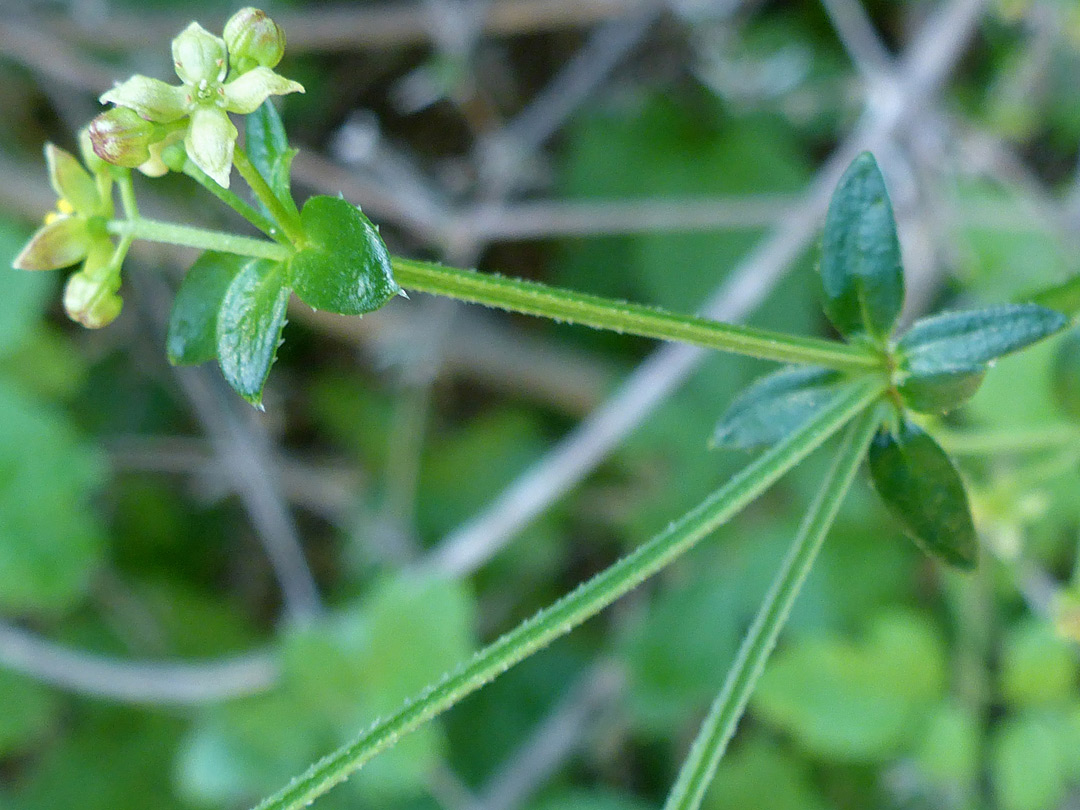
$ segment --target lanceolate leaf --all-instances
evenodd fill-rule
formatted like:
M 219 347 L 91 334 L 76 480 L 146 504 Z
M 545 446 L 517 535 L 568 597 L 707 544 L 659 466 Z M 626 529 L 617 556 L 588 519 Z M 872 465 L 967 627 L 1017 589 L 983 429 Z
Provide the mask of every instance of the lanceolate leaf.
M 737 397 L 716 426 L 711 442 L 713 446 L 722 448 L 745 449 L 771 445 L 803 424 L 829 402 L 842 378 L 838 372 L 814 367 L 790 366 L 764 376 L 756 381 Z
M 905 420 L 896 432 L 884 428 L 875 438 L 869 451 L 869 465 L 874 486 L 889 510 L 909 536 L 928 553 L 953 566 L 963 569 L 973 569 L 977 562 L 977 540 L 965 490 L 959 474 L 947 455 L 931 437 L 910 421 Z
M 1060 313 L 1032 304 L 1011 304 L 973 311 L 944 314 L 919 321 L 900 340 L 901 371 L 907 374 L 898 388 L 906 405 L 916 411 L 934 413 L 946 411 L 964 402 L 977 391 L 989 363 L 998 357 L 1024 348 L 1063 328 L 1068 320 Z
M 218 314 L 228 287 L 244 266 L 254 260 L 231 254 L 205 252 L 189 269 L 177 293 L 171 313 L 166 340 L 168 359 L 173 365 L 196 364 L 213 359 L 217 354 L 217 328 Z
M 825 311 L 833 325 L 846 337 L 867 333 L 881 343 L 889 336 L 903 306 L 904 288 L 900 251 L 893 212 L 883 178 L 872 154 L 864 153 L 855 159 L 843 176 L 832 198 L 824 230 L 820 268 L 825 297 Z
M 298 151 L 289 147 L 285 130 L 279 115 L 271 100 L 267 99 L 255 112 L 248 115 L 245 120 L 245 146 L 250 160 L 262 175 L 281 202 L 286 205 L 291 205 L 290 176 L 291 161 Z
M 217 345 L 219 361 L 226 380 L 246 400 L 257 406 L 261 403 L 263 387 L 280 342 L 290 290 L 287 284 L 284 264 L 268 260 L 256 260 L 245 265 L 226 290 L 217 321 Z
M 389 254 L 376 229 L 357 207 L 340 198 L 324 196 L 309 198 L 303 209 L 300 220 L 308 243 L 292 259 L 293 282 L 298 296 L 315 309 L 350 315 L 358 315 L 378 309 L 400 290 L 392 275 Z
M 914 373 L 923 373 L 970 368 L 1026 347 L 1064 328 L 1069 321 L 1061 313 L 1033 304 L 1007 304 L 973 311 L 946 313 L 919 321 L 899 340 L 899 348 L 908 368 Z

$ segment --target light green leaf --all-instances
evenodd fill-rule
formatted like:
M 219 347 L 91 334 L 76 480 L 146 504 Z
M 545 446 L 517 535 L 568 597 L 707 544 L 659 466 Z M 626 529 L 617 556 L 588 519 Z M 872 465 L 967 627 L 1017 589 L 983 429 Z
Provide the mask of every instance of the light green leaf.
M 901 311 L 904 298 L 904 284 L 899 244 L 893 212 L 883 177 L 872 154 L 864 152 L 854 160 L 841 179 L 831 201 L 824 230 L 820 268 L 825 297 L 825 312 L 833 324 L 844 336 L 869 335 L 880 343 L 889 336 Z
M 217 357 L 217 332 L 218 314 L 229 286 L 244 266 L 255 261 L 242 256 L 208 251 L 198 258 L 187 272 L 174 300 L 167 331 L 166 346 L 169 362 L 175 365 L 199 364 Z
M 790 366 L 760 378 L 737 397 L 716 426 L 711 442 L 716 447 L 747 449 L 771 445 L 804 423 L 828 403 L 843 378 L 838 372 L 812 367 Z
M 1052 369 L 1052 382 L 1055 398 L 1059 407 L 1072 418 L 1080 420 L 1080 329 L 1074 329 L 1061 339 L 1057 348 Z
M 945 687 L 946 675 L 943 643 L 936 629 L 920 618 L 910 614 L 894 614 L 877 617 L 864 641 L 812 635 L 783 647 L 765 669 L 751 706 L 759 717 L 789 733 L 808 752 L 824 759 L 855 762 L 880 762 L 910 748 Z
M 58 280 L 51 274 L 15 270 L 11 265 L 29 234 L 24 229 L 4 220 L 0 220 L 0 289 L 4 290 L 0 298 L 0 356 L 8 355 L 25 345 L 34 324 L 41 319 L 46 303 L 50 298 Z
M 292 260 L 291 269 L 296 292 L 301 299 L 315 309 L 350 315 L 357 315 L 379 309 L 400 290 L 392 275 L 389 253 L 376 229 L 357 207 L 340 198 L 317 196 L 305 202 L 301 217 L 306 244 Z
M 827 810 L 829 806 L 814 789 L 807 765 L 784 751 L 777 745 L 760 738 L 754 738 L 739 746 L 724 758 L 702 804 L 703 810 L 746 810 L 750 808 L 767 808 L 771 810 Z
M 1027 619 L 1010 629 L 1003 640 L 1000 675 L 1002 697 L 1010 704 L 1017 707 L 1059 704 L 1068 700 L 1075 692 L 1078 669 L 1074 647 L 1058 635 L 1049 623 L 1037 619 Z
M 258 260 L 245 265 L 227 288 L 218 316 L 217 329 L 217 353 L 224 376 L 237 393 L 253 404 L 261 404 L 262 391 L 281 340 L 281 332 L 286 321 L 286 310 L 290 289 L 287 285 L 284 265 L 270 260 Z
M 886 428 L 879 433 L 870 447 L 869 463 L 873 484 L 889 511 L 908 535 L 927 553 L 955 567 L 970 570 L 977 564 L 978 547 L 966 493 L 959 474 L 949 458 L 933 439 L 912 422 L 905 420 L 895 432 Z
M 1003 810 L 1049 810 L 1060 807 L 1065 798 L 1067 779 L 1062 729 L 1054 716 L 1038 712 L 1028 712 L 1004 720 L 997 730 L 992 745 L 990 761 L 990 775 L 998 806 Z
M 954 701 L 946 701 L 934 711 L 923 733 L 916 754 L 916 760 L 924 777 L 933 784 L 947 790 L 970 784 L 978 776 L 980 764 L 981 720 L 969 707 Z
M 49 689 L 14 673 L 0 670 L 0 706 L 4 707 L 0 714 L 0 758 L 17 753 L 25 746 L 38 740 L 48 734 L 59 718 L 58 701 Z
M 471 596 L 462 583 L 450 580 L 390 579 L 377 582 L 364 599 L 310 627 L 292 629 L 283 640 L 283 684 L 273 693 L 224 706 L 207 713 L 185 745 L 179 765 L 182 790 L 191 800 L 204 804 L 248 803 L 328 748 L 349 739 L 357 728 L 401 706 L 405 697 L 467 657 L 474 647 L 475 610 Z M 392 804 L 424 794 L 431 769 L 438 763 L 445 746 L 441 729 L 435 724 L 396 744 L 342 791 L 346 806 Z
M 1052 309 L 1070 316 L 1075 316 L 1080 313 L 1080 275 L 1074 275 L 1062 283 L 1022 296 L 1023 300 Z
M 96 451 L 83 442 L 70 423 L 43 403 L 0 381 L 0 566 L 0 608 L 8 611 L 57 610 L 73 606 L 84 593 L 102 558 L 102 534 L 90 502 L 104 478 L 104 463 Z

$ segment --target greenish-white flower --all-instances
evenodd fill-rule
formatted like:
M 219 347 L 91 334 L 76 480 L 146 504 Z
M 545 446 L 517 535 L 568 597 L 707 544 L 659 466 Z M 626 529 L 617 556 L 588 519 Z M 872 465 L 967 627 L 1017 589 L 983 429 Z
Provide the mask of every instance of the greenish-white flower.
M 145 76 L 136 75 L 101 96 L 101 102 L 129 108 L 148 121 L 169 125 L 187 119 L 184 141 L 188 155 L 194 163 L 223 187 L 228 187 L 237 132 L 227 113 L 247 114 L 253 112 L 270 96 L 304 91 L 302 85 L 281 76 L 268 67 L 256 67 L 226 82 L 229 71 L 229 55 L 224 41 L 193 22 L 171 43 L 175 71 L 182 83 L 178 86 Z
M 105 326 L 119 314 L 122 304 L 117 292 L 120 282 L 119 266 L 113 266 L 115 247 L 106 230 L 106 221 L 113 215 L 109 181 L 102 175 L 93 178 L 74 156 L 52 144 L 47 144 L 45 152 L 51 183 L 58 196 L 57 209 L 46 216 L 44 222 L 13 262 L 14 268 L 24 270 L 52 270 L 82 263 L 80 270 L 69 279 L 64 298 L 65 309 L 73 319 L 91 328 Z

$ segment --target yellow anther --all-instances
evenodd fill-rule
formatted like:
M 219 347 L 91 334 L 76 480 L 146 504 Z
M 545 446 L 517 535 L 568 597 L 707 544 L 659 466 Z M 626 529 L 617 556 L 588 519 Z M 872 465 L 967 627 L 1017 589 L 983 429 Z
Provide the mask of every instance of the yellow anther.
M 57 209 L 60 214 L 65 215 L 69 215 L 74 214 L 75 210 L 71 203 L 65 198 L 60 198 L 57 202 Z

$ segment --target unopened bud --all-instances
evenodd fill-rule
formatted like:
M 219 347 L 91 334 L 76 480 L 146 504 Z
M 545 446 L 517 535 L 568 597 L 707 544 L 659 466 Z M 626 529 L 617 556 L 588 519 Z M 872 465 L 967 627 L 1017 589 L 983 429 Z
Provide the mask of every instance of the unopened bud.
M 284 53 L 285 45 L 284 31 L 264 12 L 258 9 L 247 7 L 234 14 L 225 25 L 224 36 L 232 66 L 237 74 L 242 74 L 256 67 L 274 68 L 280 61 Z
M 172 41 L 172 52 L 176 73 L 185 84 L 198 86 L 202 82 L 223 82 L 228 70 L 227 53 L 224 41 L 205 30 L 197 23 L 193 22 Z
M 119 281 L 118 277 L 106 279 L 93 278 L 81 271 L 69 277 L 65 289 L 63 301 L 64 309 L 70 318 L 88 328 L 101 328 L 112 322 L 120 314 L 122 307 L 122 300 L 115 290 Z
M 107 163 L 133 169 L 150 159 L 149 145 L 153 142 L 156 128 L 152 123 L 139 116 L 134 110 L 124 107 L 116 107 L 94 117 L 89 126 L 89 137 L 95 154 Z

